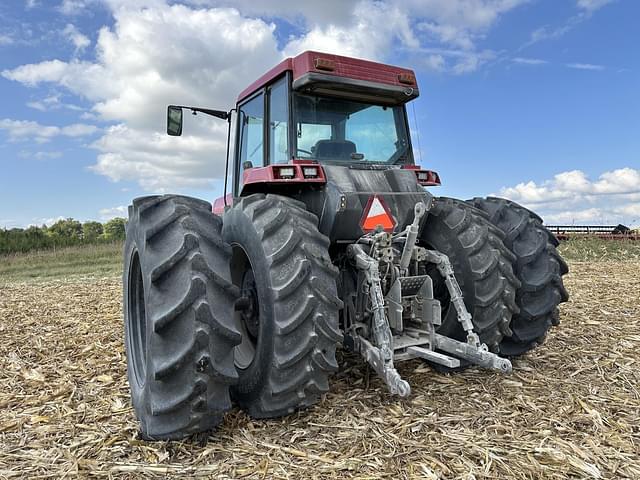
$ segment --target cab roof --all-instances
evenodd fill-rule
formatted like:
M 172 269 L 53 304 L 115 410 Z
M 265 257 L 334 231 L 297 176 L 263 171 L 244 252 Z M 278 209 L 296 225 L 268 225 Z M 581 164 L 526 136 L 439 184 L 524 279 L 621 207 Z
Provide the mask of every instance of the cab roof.
M 313 75 L 336 79 L 345 79 L 351 83 L 358 82 L 365 82 L 369 84 L 379 84 L 409 91 L 408 97 L 415 98 L 418 93 L 417 83 L 413 70 L 360 59 L 312 51 L 306 51 L 296 56 L 287 58 L 271 69 L 242 91 L 239 95 L 237 101 L 239 103 L 287 71 L 292 71 L 293 83 Z

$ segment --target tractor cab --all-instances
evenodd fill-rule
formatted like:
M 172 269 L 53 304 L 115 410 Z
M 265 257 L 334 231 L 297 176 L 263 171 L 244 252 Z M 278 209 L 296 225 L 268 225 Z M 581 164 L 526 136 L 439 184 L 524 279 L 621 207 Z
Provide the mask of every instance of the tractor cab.
M 364 232 L 358 225 L 373 192 L 380 194 L 380 200 L 391 213 L 398 228 L 403 228 L 411 219 L 404 214 L 418 201 L 429 203 L 428 195 L 422 187 L 440 185 L 438 174 L 415 165 L 405 105 L 420 95 L 413 70 L 343 56 L 307 51 L 295 57 L 285 59 L 241 92 L 238 97 L 235 112 L 235 138 L 233 162 L 228 162 L 224 196 L 214 201 L 214 213 L 221 215 L 237 198 L 259 192 L 284 194 L 301 200 L 321 218 L 322 231 L 334 240 L 353 240 Z M 181 108 L 187 108 L 228 119 L 231 134 L 231 112 L 221 112 L 190 107 L 173 107 L 169 108 L 168 134 L 181 134 Z M 351 227 L 336 230 L 336 210 Z M 339 198 L 343 207 L 326 204 L 333 198 Z M 172 127 L 172 115 L 180 121 Z M 407 192 L 416 192 L 418 196 L 406 197 Z
M 296 57 L 285 60 L 244 90 L 238 97 L 233 192 L 235 197 L 264 188 L 264 183 L 295 184 L 302 182 L 324 183 L 323 169 L 288 168 L 280 165 L 319 165 L 397 167 L 415 165 L 404 104 L 419 95 L 413 71 L 351 58 L 306 51 Z

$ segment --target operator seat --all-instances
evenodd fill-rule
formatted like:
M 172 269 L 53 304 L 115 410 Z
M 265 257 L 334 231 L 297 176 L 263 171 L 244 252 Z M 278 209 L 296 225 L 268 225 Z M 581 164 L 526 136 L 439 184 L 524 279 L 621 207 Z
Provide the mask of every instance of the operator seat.
M 319 160 L 351 160 L 351 154 L 356 153 L 356 146 L 354 142 L 347 140 L 329 140 L 325 139 L 323 140 L 318 140 L 312 148 L 313 153 L 315 158 Z

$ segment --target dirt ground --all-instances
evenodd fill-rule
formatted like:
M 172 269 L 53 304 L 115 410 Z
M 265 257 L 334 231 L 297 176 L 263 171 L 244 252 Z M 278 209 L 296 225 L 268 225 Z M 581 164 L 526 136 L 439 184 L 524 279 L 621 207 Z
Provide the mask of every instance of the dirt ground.
M 621 262 L 573 263 L 566 283 L 573 298 L 561 310 L 561 325 L 553 330 L 547 342 L 532 353 L 514 362 L 514 373 L 506 376 L 476 369 L 453 375 L 442 375 L 416 360 L 401 365 L 400 372 L 412 383 L 413 395 L 405 401 L 390 396 L 373 374 L 368 382 L 363 365 L 356 357 L 342 358 L 346 368 L 333 381 L 331 392 L 318 407 L 282 419 L 256 422 L 237 409 L 229 412 L 222 427 L 208 437 L 186 442 L 146 443 L 137 439 L 137 426 L 129 401 L 122 336 L 120 279 L 116 278 L 0 284 L 0 478 L 147 477 L 298 478 L 443 478 L 447 479 L 640 478 L 640 261 Z

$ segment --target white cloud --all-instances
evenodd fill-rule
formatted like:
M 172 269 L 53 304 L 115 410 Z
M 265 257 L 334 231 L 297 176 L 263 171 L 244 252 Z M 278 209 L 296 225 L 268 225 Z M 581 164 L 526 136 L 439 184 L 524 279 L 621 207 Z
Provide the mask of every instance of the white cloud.
M 95 0 L 63 0 L 58 9 L 62 14 L 70 16 L 78 15 L 84 12 L 91 4 L 96 3 Z
M 134 180 L 147 190 L 164 191 L 179 188 L 210 188 L 213 180 L 224 176 L 226 136 L 226 123 L 203 117 L 200 132 L 209 131 L 208 135 L 189 135 L 191 125 L 185 125 L 185 134 L 181 137 L 170 137 L 163 133 L 153 132 L 146 135 L 140 135 L 140 131 L 121 124 L 108 128 L 105 135 L 93 144 L 100 152 L 97 163 L 91 168 L 96 172 L 106 176 L 113 181 Z
M 549 62 L 545 60 L 534 58 L 516 57 L 512 59 L 513 64 L 514 63 L 524 65 L 528 65 L 535 66 L 548 64 Z
M 515 8 L 528 2 L 528 0 L 397 0 L 395 4 L 407 7 L 413 13 L 423 18 L 425 17 L 433 19 L 439 23 L 453 26 L 465 30 L 478 32 L 486 29 L 493 25 L 502 15 Z
M 637 223 L 640 218 L 640 170 L 627 167 L 604 172 L 593 182 L 583 171 L 576 170 L 559 173 L 550 180 L 538 183 L 532 181 L 500 189 L 498 196 L 509 198 L 530 208 L 543 216 L 548 223 L 576 223 L 580 222 L 607 223 Z
M 48 111 L 63 108 L 75 111 L 82 111 L 83 109 L 77 105 L 61 102 L 59 93 L 54 95 L 50 95 L 40 100 L 28 101 L 26 105 L 31 108 L 41 111 Z
M 99 215 L 102 222 L 105 222 L 114 218 L 118 217 L 122 217 L 126 218 L 128 215 L 128 210 L 126 206 L 116 206 L 118 207 L 104 208 L 99 210 Z
M 553 28 L 547 25 L 538 28 L 531 33 L 529 41 L 520 47 L 519 50 L 522 50 L 538 42 L 560 38 L 585 21 L 592 17 L 595 12 L 604 6 L 615 0 L 577 0 L 576 5 L 580 12 L 568 18 L 562 25 Z
M 601 71 L 605 69 L 605 67 L 601 65 L 592 64 L 584 63 L 570 63 L 565 65 L 569 68 L 583 70 Z
M 236 8 L 247 15 L 260 15 L 269 18 L 277 16 L 291 21 L 295 21 L 301 18 L 306 24 L 314 25 L 319 24 L 329 24 L 340 25 L 344 23 L 348 23 L 352 13 L 359 0 L 340 0 L 306 1 L 293 2 L 289 0 L 264 0 L 260 1 L 252 0 L 186 0 L 192 5 L 198 6 L 217 7 L 223 6 Z
M 25 8 L 28 10 L 33 8 L 37 6 L 39 6 L 39 4 L 37 0 L 26 0 L 25 3 Z
M 583 9 L 588 12 L 593 12 L 614 1 L 615 0 L 577 0 L 578 7 Z
M 5 46 L 13 44 L 14 42 L 13 38 L 9 36 L 4 34 L 0 34 L 0 47 L 3 46 Z
M 75 46 L 75 54 L 83 52 L 91 43 L 90 39 L 79 31 L 74 25 L 69 23 L 61 32 L 64 37 Z
M 92 135 L 100 130 L 95 125 L 81 124 L 74 124 L 62 127 L 42 125 L 34 121 L 5 119 L 0 119 L 0 130 L 6 130 L 10 140 L 14 141 L 27 140 L 33 140 L 37 143 L 45 143 L 58 136 L 73 137 L 82 137 Z
M 358 3 L 353 13 L 353 22 L 345 27 L 332 24 L 325 26 L 316 26 L 303 37 L 290 42 L 285 49 L 285 55 L 295 55 L 305 50 L 314 49 L 331 52 L 339 52 L 344 55 L 382 60 L 389 51 L 394 40 L 399 40 L 401 44 L 411 48 L 417 48 L 419 44 L 410 27 L 408 15 L 398 7 L 378 2 L 363 1 Z
M 181 5 L 161 6 L 140 10 L 122 6 L 114 7 L 115 26 L 111 29 L 102 28 L 96 46 L 97 63 L 53 60 L 2 72 L 5 77 L 34 87 L 45 82 L 57 84 L 92 102 L 94 112 L 103 119 L 115 122 L 95 144 L 100 153 L 93 170 L 113 180 L 135 180 L 149 190 L 163 190 L 197 186 L 210 187 L 213 179 L 223 177 L 226 135 L 226 123 L 208 118 L 186 119 L 185 136 L 180 138 L 167 137 L 164 131 L 167 104 L 175 103 L 200 105 L 217 108 L 231 108 L 240 89 L 283 58 L 273 34 L 274 26 L 258 19 L 246 19 L 233 9 L 192 9 Z

